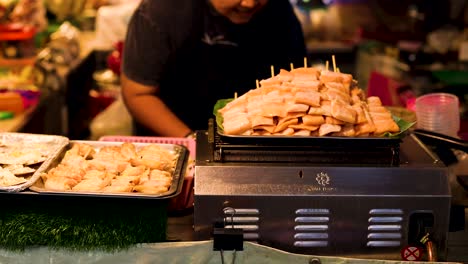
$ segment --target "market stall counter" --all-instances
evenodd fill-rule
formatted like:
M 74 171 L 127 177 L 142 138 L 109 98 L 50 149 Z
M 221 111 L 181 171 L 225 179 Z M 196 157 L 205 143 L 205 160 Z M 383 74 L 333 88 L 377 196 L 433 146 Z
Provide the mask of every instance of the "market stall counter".
M 9 263 L 48 263 L 57 261 L 61 263 L 74 263 L 78 260 L 88 263 L 104 263 L 111 261 L 121 263 L 138 263 L 143 260 L 156 263 L 168 263 L 166 258 L 170 258 L 172 263 L 221 263 L 221 252 L 213 250 L 213 241 L 192 242 L 195 238 L 193 215 L 190 211 L 181 212 L 182 218 L 167 212 L 168 199 L 145 199 L 125 197 L 89 195 L 70 193 L 22 191 L 24 192 L 0 192 L 0 198 L 4 206 L 0 214 L 2 222 L 0 236 L 1 245 L 0 258 Z M 346 258 L 324 254 L 300 253 L 301 254 L 286 253 L 292 251 L 279 251 L 277 246 L 271 247 L 243 241 L 243 250 L 236 253 L 235 263 L 284 263 L 288 261 L 311 263 L 399 263 L 387 259 L 384 255 L 367 256 L 366 259 Z M 195 224 L 200 226 L 200 214 L 208 209 L 209 203 L 200 204 L 194 209 L 198 219 Z M 227 228 L 235 221 L 240 220 L 239 216 L 224 216 Z M 234 255 L 232 251 L 226 250 L 223 254 L 227 261 L 233 260 Z M 197 137 L 198 149 L 205 149 L 207 142 Z M 262 230 L 269 226 L 267 218 L 259 223 Z M 267 234 L 259 233 L 266 243 L 269 239 Z M 240 200 L 234 196 L 231 205 L 235 206 Z M 273 233 L 284 234 L 279 226 Z M 202 151 L 201 158 L 212 152 Z M 205 184 L 203 189 L 210 189 L 211 184 Z M 409 149 L 417 143 L 410 141 Z M 402 151 L 406 153 L 408 145 L 404 146 Z M 200 175 L 200 180 L 206 180 L 206 176 Z M 209 213 L 216 213 L 215 207 Z M 210 220 L 210 228 L 215 227 Z M 207 134 L 199 132 L 205 138 Z M 111 142 L 99 142 L 104 145 Z M 213 215 L 213 221 L 219 218 Z M 232 153 L 228 157 L 233 158 Z
M 242 251 L 219 251 L 213 250 L 214 245 L 214 241 L 199 241 L 197 242 L 177 242 L 150 244 L 142 244 L 124 251 L 114 252 L 72 252 L 64 250 L 54 250 L 44 247 L 39 247 L 20 253 L 0 250 L 0 262 L 5 263 L 32 263 L 36 264 L 41 263 L 98 263 L 103 264 L 126 263 L 182 263 L 200 264 L 233 263 L 240 264 L 244 263 L 267 264 L 295 263 L 314 264 L 352 264 L 356 263 L 365 264 L 392 264 L 403 263 L 399 261 L 354 259 L 334 257 L 305 255 L 293 254 L 249 242 L 244 242 Z M 414 263 L 429 263 L 416 261 Z

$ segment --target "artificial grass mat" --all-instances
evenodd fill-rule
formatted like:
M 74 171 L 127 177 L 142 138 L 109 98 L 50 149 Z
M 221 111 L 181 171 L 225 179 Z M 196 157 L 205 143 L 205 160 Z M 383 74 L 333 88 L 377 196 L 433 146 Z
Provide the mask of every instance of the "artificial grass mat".
M 29 247 L 40 246 L 47 246 L 55 249 L 86 250 L 100 250 L 110 252 L 125 249 L 139 243 L 161 242 L 166 240 L 167 216 L 167 202 L 161 201 L 151 203 L 145 202 L 140 204 L 136 201 L 131 203 L 123 203 L 118 200 L 104 202 L 100 201 L 74 204 L 56 203 L 40 205 L 36 203 L 31 205 L 7 206 L 0 210 L 0 247 L 14 251 L 22 251 Z

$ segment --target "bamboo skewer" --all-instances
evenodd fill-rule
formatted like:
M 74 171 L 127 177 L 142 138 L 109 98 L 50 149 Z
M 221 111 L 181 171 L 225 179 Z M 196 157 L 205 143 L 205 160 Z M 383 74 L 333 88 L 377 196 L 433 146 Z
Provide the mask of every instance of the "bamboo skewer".
M 335 73 L 336 71 L 336 66 L 335 55 L 332 55 L 333 70 Z
M 304 57 L 304 67 L 307 68 L 308 67 L 307 64 L 307 57 Z
M 293 69 L 294 71 L 294 67 L 293 63 L 290 63 L 291 72 Z
M 258 89 L 260 87 L 258 78 L 256 81 L 256 88 Z
M 274 77 L 274 67 L 275 66 L 271 65 L 271 76 Z
M 328 71 L 329 69 L 329 61 L 327 60 L 325 64 L 325 70 Z
M 237 92 L 235 92 L 234 95 L 234 99 L 237 99 Z

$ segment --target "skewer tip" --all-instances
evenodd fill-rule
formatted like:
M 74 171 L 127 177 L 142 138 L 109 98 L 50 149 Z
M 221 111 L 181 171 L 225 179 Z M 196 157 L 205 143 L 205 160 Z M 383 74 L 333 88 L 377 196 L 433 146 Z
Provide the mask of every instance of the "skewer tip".
M 333 70 L 335 73 L 336 71 L 336 66 L 335 55 L 332 55 Z

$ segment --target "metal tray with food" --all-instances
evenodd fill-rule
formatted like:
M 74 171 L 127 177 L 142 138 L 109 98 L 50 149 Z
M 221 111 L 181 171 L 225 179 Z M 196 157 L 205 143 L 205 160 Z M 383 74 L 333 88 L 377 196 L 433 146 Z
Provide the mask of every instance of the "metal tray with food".
M 20 133 L 5 132 L 0 134 L 0 191 L 9 192 L 18 192 L 26 189 L 35 183 L 43 172 L 48 169 L 54 158 L 59 155 L 64 148 L 68 145 L 69 139 L 62 136 Z
M 69 145 L 54 160 L 48 170 L 43 173 L 38 181 L 29 189 L 40 194 L 71 196 L 85 196 L 162 199 L 176 197 L 181 191 L 188 159 L 188 151 L 186 147 L 181 145 L 171 144 L 89 141 L 70 141 Z

